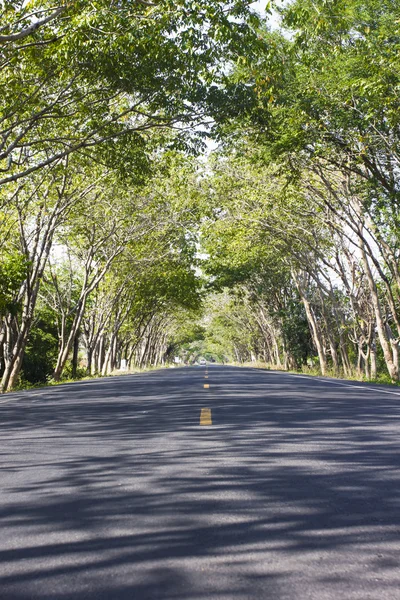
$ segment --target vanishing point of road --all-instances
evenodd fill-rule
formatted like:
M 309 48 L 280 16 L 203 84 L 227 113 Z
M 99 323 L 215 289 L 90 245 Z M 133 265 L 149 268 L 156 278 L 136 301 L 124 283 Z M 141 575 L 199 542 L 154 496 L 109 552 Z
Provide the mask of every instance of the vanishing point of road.
M 275 600 L 400 600 L 400 389 L 256 370 L 211 365 L 166 370 L 89 381 L 9 395 L 0 400 L 0 600 L 226 600 L 268 599 Z

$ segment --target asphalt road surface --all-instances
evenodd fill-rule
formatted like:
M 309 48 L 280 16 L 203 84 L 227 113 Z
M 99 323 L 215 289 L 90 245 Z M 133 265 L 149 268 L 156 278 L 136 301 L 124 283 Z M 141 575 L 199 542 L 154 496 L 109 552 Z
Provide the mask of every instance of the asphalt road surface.
M 67 600 L 235 600 L 260 599 L 283 600 L 400 600 L 400 392 L 392 388 L 308 378 L 273 372 L 214 366 L 207 368 L 198 366 L 90 381 L 12 395 L 0 400 L 0 600 L 56 599 Z

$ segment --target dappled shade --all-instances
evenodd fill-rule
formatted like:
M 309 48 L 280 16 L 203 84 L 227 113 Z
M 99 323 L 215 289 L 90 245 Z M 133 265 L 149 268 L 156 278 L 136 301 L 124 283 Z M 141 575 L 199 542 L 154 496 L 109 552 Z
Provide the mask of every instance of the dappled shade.
M 92 381 L 30 393 L 2 404 L 1 443 L 2 468 L 1 511 L 2 540 L 0 585 L 3 599 L 52 598 L 121 599 L 270 598 L 275 600 L 300 597 L 333 598 L 346 586 L 346 598 L 399 598 L 400 494 L 398 421 L 400 417 L 399 397 L 394 394 L 350 387 L 282 374 L 211 366 L 209 370 L 210 390 L 203 390 L 204 368 L 198 367 Z M 211 407 L 213 426 L 200 427 L 200 411 L 203 406 Z

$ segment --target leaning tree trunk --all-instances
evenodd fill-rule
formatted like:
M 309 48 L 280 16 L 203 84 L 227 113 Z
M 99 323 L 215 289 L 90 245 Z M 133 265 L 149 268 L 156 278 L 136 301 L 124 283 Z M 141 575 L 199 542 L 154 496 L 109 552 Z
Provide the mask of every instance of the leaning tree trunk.
M 393 349 L 388 339 L 380 301 L 376 283 L 373 277 L 362 241 L 360 244 L 363 263 L 370 291 L 372 303 L 374 310 L 379 341 L 381 345 L 385 361 L 391 379 L 395 381 L 399 379 L 399 371 L 398 356 L 393 355 Z
M 25 349 L 32 323 L 34 310 L 36 303 L 39 285 L 39 281 L 37 281 L 33 290 L 26 294 L 21 323 L 16 339 L 4 370 L 0 387 L 1 393 L 11 389 L 16 385 L 19 375 L 25 351 Z
M 298 278 L 295 275 L 295 279 L 298 291 L 306 312 L 306 314 L 311 330 L 313 338 L 317 351 L 319 359 L 320 367 L 322 375 L 326 375 L 327 369 L 327 361 L 322 336 L 320 331 L 313 311 L 300 282 Z

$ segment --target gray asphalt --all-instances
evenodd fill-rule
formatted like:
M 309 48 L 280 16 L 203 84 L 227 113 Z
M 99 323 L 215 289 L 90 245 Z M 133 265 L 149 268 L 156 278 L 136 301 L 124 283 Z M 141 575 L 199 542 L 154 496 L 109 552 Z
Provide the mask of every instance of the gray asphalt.
M 400 600 L 400 392 L 387 388 L 293 376 L 281 373 L 210 366 L 207 381 L 204 367 L 183 368 L 85 382 L 7 396 L 0 405 L 0 600 L 56 599 L 121 600 L 240 600 L 257 599 L 289 600 L 316 599 Z M 201 408 L 211 408 L 213 425 L 200 425 Z

